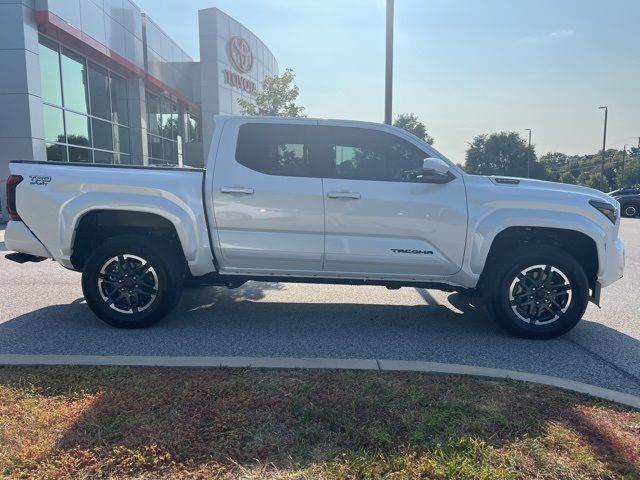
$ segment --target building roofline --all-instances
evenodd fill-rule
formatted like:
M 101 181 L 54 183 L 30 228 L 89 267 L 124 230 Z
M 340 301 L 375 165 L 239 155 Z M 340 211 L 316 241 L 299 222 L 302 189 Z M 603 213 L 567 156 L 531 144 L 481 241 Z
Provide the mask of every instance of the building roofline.
M 141 16 L 143 20 L 143 23 L 147 21 L 151 22 L 158 30 L 174 43 L 181 52 L 188 57 L 191 62 L 195 61 L 192 56 L 188 53 L 168 34 L 166 32 L 162 27 L 147 14 L 145 12 L 141 12 Z
M 201 9 L 197 12 L 208 10 L 215 10 L 226 16 L 239 24 L 258 40 L 269 53 L 274 60 L 277 58 L 275 56 L 271 50 L 265 43 L 257 34 L 235 18 L 225 12 L 217 7 L 211 7 L 209 8 Z M 277 59 L 276 61 L 277 64 Z

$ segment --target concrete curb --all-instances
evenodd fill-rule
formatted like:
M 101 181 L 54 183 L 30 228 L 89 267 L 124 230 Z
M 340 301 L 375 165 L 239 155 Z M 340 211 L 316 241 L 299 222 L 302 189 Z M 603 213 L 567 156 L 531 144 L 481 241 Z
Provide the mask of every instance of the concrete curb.
M 507 379 L 542 384 L 592 396 L 635 408 L 640 410 L 640 397 L 583 383 L 551 376 L 502 369 L 456 364 L 415 361 L 364 359 L 304 358 L 276 357 L 178 357 L 156 356 L 108 356 L 86 355 L 40 355 L 0 354 L 0 365 L 29 366 L 41 365 L 127 366 L 198 367 L 266 368 L 283 369 L 335 369 L 358 370 L 403 371 L 472 376 L 484 378 Z

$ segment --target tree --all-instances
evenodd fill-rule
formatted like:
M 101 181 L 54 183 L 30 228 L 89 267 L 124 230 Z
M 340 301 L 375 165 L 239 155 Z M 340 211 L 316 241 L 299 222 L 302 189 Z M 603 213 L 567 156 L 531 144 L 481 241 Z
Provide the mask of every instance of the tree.
M 571 184 L 575 184 L 577 183 L 575 178 L 571 173 L 570 171 L 565 171 L 559 175 L 558 181 L 562 183 Z
M 515 132 L 501 132 L 488 135 L 482 135 L 475 137 L 466 152 L 466 171 L 473 174 L 527 177 L 527 165 L 530 158 L 531 177 L 541 179 L 548 178 L 544 164 L 537 162 L 534 147 L 528 147 L 526 141 Z
M 427 133 L 425 124 L 419 120 L 416 114 L 412 113 L 407 113 L 403 114 L 399 114 L 393 122 L 393 126 L 401 128 L 411 133 L 431 145 L 434 141 L 433 137 Z
M 585 172 L 581 174 L 578 178 L 578 184 L 586 186 L 592 188 L 601 190 L 605 192 L 610 191 L 612 187 L 606 175 L 604 178 L 604 184 L 601 189 L 600 174 L 600 169 L 596 169 L 590 172 Z
M 239 98 L 238 102 L 242 108 L 241 113 L 244 115 L 257 115 L 291 117 L 301 117 L 304 108 L 299 106 L 295 103 L 299 93 L 299 88 L 293 84 L 295 76 L 292 69 L 287 67 L 282 75 L 266 76 L 262 82 L 262 89 L 257 93 L 254 101 Z
M 558 152 L 550 152 L 540 157 L 539 161 L 544 165 L 550 180 L 559 181 L 563 171 L 565 171 L 571 159 L 568 155 Z
M 624 185 L 621 181 L 619 184 L 621 186 L 628 187 L 640 184 L 640 156 L 631 156 L 627 155 L 625 164 L 624 177 Z

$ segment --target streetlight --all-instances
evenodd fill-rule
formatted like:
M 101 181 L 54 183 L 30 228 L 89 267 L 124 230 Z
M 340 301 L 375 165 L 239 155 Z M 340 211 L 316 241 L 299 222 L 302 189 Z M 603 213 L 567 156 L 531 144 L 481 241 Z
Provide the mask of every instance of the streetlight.
M 625 144 L 623 147 L 622 167 L 621 178 L 621 187 L 624 188 L 624 176 L 625 166 L 626 152 L 626 148 L 628 145 L 629 144 Z
M 528 142 L 527 163 L 527 177 L 530 178 L 530 169 L 531 149 L 531 138 L 532 132 L 531 128 L 526 128 L 525 131 L 528 131 Z
M 604 124 L 603 142 L 602 157 L 601 163 L 600 180 L 600 189 L 604 192 L 604 168 L 605 162 L 606 140 L 607 126 L 608 110 L 608 106 L 600 106 L 599 109 L 605 109 Z
M 394 0 L 387 0 L 386 11 L 386 52 L 385 75 L 385 124 L 391 125 L 392 121 L 392 95 L 393 73 L 393 37 L 394 15 Z

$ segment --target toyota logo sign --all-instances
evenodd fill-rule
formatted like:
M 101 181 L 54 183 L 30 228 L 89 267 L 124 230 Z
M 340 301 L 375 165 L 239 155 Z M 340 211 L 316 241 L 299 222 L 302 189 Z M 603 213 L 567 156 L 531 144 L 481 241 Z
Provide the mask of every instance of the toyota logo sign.
M 253 64 L 253 55 L 249 44 L 243 37 L 235 36 L 230 39 L 228 45 L 228 55 L 233 65 L 239 72 L 246 73 L 251 71 Z

